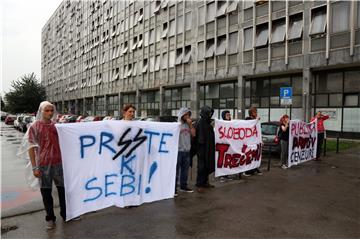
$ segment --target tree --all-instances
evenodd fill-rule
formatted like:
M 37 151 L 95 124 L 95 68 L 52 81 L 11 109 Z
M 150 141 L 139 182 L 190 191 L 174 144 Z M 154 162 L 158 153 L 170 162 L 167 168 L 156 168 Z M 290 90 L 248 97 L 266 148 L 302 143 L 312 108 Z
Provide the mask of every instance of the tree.
M 5 94 L 5 98 L 7 103 L 6 107 L 9 112 L 14 113 L 31 113 L 36 112 L 40 103 L 46 99 L 46 92 L 45 87 L 40 84 L 36 78 L 36 75 L 33 73 L 26 75 L 22 76 L 19 80 L 13 81 L 11 85 L 12 89 L 7 93 Z
M 5 102 L 4 102 L 2 97 L 0 95 L 1 101 L 1 111 L 6 111 L 6 109 Z

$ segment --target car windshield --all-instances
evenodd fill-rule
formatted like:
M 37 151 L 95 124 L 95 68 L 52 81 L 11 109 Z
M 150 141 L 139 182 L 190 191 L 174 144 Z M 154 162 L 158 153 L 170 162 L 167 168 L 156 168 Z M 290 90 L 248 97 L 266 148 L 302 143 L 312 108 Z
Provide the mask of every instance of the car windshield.
M 263 124 L 261 125 L 262 133 L 262 134 L 267 135 L 275 135 L 277 134 L 277 130 L 278 126 L 274 124 Z

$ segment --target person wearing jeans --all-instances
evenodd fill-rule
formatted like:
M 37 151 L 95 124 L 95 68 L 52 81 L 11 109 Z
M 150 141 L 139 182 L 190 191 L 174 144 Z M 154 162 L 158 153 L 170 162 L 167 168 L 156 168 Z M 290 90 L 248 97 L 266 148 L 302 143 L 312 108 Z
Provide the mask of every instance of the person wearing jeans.
M 54 181 L 58 191 L 60 207 L 60 214 L 64 221 L 66 220 L 66 216 L 65 193 L 64 184 L 62 163 L 58 135 L 55 126 L 56 113 L 55 106 L 47 101 L 45 101 L 40 104 L 36 119 L 29 128 L 24 137 L 28 150 L 28 152 L 34 176 L 39 179 L 40 189 L 46 213 L 45 219 L 47 223 L 46 228 L 52 230 L 55 226 L 56 217 L 54 213 L 54 206 L 52 194 L 52 185 Z
M 55 185 L 63 185 L 63 173 L 61 164 L 56 166 L 49 167 L 43 166 L 40 167 L 40 171 L 44 172 L 48 172 L 47 174 L 43 174 L 39 177 L 43 188 L 40 189 L 46 213 L 46 217 L 45 218 L 47 222 L 56 221 L 56 217 L 54 213 L 54 207 L 52 193 L 52 182 L 54 179 Z M 56 186 L 58 192 L 60 211 L 60 215 L 65 221 L 66 217 L 66 211 L 65 194 L 65 190 L 63 186 Z M 47 228 L 50 229 L 52 228 Z
M 195 137 L 195 129 L 192 124 L 191 115 L 191 111 L 187 108 L 180 108 L 178 115 L 178 121 L 181 123 L 180 128 L 178 154 L 176 172 L 175 192 L 175 196 L 179 195 L 178 194 L 177 189 L 177 184 L 180 177 L 180 191 L 190 193 L 194 191 L 189 188 L 187 184 L 189 167 L 190 165 L 190 157 L 191 141 L 191 137 Z

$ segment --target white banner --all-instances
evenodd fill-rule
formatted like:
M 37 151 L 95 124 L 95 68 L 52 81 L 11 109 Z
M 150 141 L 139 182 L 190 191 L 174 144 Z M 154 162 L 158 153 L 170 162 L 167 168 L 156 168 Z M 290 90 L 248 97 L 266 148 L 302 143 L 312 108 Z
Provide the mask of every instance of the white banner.
M 85 213 L 113 206 L 123 207 L 133 205 L 139 205 L 145 202 L 151 202 L 174 197 L 179 131 L 179 123 L 167 123 L 136 121 L 102 121 L 94 122 L 56 125 L 59 137 L 63 164 L 66 199 L 66 213 L 67 221 Z
M 235 174 L 260 167 L 261 161 L 262 140 L 261 133 L 261 126 L 259 121 L 255 120 L 235 120 L 229 121 L 215 120 L 215 154 L 215 177 L 226 175 Z
M 317 144 L 317 123 L 315 122 L 311 123 L 307 123 L 300 120 L 291 120 L 289 127 L 289 139 L 288 162 L 288 167 L 311 160 L 316 158 Z

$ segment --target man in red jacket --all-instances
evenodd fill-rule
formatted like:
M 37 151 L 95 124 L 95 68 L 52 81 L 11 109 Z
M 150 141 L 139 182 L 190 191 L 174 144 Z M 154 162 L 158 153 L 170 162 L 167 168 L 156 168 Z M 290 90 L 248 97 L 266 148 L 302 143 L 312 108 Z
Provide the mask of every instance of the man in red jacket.
M 311 119 L 311 122 L 317 121 L 318 136 L 317 147 L 317 151 L 316 160 L 320 161 L 321 150 L 324 139 L 324 134 L 325 132 L 324 121 L 330 118 L 329 117 L 328 115 L 322 115 L 321 111 L 318 111 L 316 115 Z

